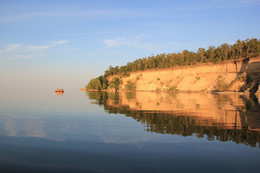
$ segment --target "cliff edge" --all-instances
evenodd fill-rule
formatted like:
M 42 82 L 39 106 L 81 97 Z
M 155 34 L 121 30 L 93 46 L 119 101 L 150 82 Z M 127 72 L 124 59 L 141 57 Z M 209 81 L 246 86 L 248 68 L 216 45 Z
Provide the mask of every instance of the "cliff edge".
M 165 69 L 150 70 L 144 71 L 140 71 L 132 73 L 128 76 L 122 76 L 116 75 L 107 77 L 108 81 L 112 81 L 117 76 L 120 80 L 119 90 L 125 90 L 128 82 L 130 82 L 134 84 L 136 90 L 143 91 L 175 91 L 198 92 L 227 91 L 244 92 L 251 92 L 256 93 L 259 87 L 260 81 L 260 57 L 256 57 L 254 58 L 247 58 L 234 61 L 227 61 L 216 64 L 212 63 L 195 65 L 191 66 L 177 67 Z

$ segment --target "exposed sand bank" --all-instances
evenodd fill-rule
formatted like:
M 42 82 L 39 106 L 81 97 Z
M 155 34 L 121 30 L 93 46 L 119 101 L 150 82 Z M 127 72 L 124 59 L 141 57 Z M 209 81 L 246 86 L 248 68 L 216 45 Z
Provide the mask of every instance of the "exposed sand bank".
M 256 92 L 258 88 L 260 81 L 260 57 L 255 58 L 251 58 L 243 59 L 235 61 L 226 61 L 221 63 L 215 64 L 212 63 L 208 64 L 203 64 L 191 66 L 168 68 L 170 69 L 163 69 L 142 71 L 131 73 L 130 72 L 130 76 L 109 76 L 108 79 L 110 81 L 115 77 L 119 77 L 121 82 L 119 89 L 124 90 L 128 80 L 134 83 L 137 91 L 174 91 L 197 92 L 227 91 L 239 92 L 237 91 L 246 92 Z

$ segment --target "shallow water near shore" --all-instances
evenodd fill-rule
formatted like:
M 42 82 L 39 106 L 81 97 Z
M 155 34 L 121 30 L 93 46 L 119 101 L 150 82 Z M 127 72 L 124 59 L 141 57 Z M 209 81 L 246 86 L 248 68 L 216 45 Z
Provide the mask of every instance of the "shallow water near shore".
M 117 93 L 97 92 L 89 92 L 73 90 L 67 91 L 63 94 L 46 91 L 21 92 L 15 91 L 11 93 L 1 91 L 0 110 L 0 172 L 134 172 L 246 172 L 258 172 L 260 168 L 260 151 L 259 147 L 260 137 L 260 114 L 259 99 L 255 96 L 246 96 L 234 93 L 224 94 L 175 93 L 137 92 L 121 92 Z

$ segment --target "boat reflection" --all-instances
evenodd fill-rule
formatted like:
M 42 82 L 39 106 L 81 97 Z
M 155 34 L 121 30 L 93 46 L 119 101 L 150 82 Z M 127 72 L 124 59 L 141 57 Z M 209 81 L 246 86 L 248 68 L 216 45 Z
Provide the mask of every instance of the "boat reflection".
M 87 92 L 88 97 L 93 100 L 95 104 L 104 105 L 104 108 L 109 114 L 114 113 L 119 113 L 137 120 L 139 122 L 145 124 L 146 131 L 164 134 L 180 135 L 185 136 L 190 136 L 195 134 L 199 138 L 206 136 L 208 140 L 231 141 L 238 143 L 242 143 L 254 147 L 260 143 L 260 107 L 256 96 L 251 96 L 251 97 L 239 94 L 211 94 L 189 93 L 179 93 L 175 94 L 171 93 L 141 92 L 120 92 L 116 93 L 98 92 Z
M 63 92 L 55 92 L 56 95 L 63 95 L 65 93 Z

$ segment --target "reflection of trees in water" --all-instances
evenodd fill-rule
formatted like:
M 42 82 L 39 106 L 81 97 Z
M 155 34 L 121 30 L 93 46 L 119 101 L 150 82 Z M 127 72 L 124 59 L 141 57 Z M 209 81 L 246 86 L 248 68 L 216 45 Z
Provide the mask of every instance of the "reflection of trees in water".
M 150 132 L 154 132 L 164 134 L 169 134 L 186 136 L 190 136 L 194 134 L 199 138 L 206 136 L 208 140 L 214 140 L 214 139 L 225 142 L 226 141 L 232 141 L 236 143 L 242 143 L 248 145 L 252 147 L 256 147 L 257 143 L 260 144 L 260 134 L 257 132 L 248 130 L 248 125 L 243 125 L 241 129 L 231 128 L 233 129 L 228 129 L 216 123 L 210 126 L 206 126 L 201 124 L 196 121 L 194 117 L 178 113 L 179 114 L 158 112 L 152 111 L 148 111 L 130 110 L 128 106 L 119 106 L 119 98 L 117 93 L 109 95 L 105 92 L 89 92 L 88 95 L 90 99 L 96 100 L 95 104 L 104 105 L 105 110 L 109 113 L 118 113 L 123 114 L 136 120 L 146 125 L 146 131 Z M 256 105 L 259 109 L 258 103 L 257 105 L 251 100 L 244 100 L 247 108 L 256 109 Z M 111 106 L 106 103 L 108 98 L 115 101 L 115 105 Z M 241 112 L 243 116 L 248 116 Z M 259 111 L 258 109 L 253 111 Z M 131 98 L 133 98 L 131 93 Z
M 94 100 L 97 102 L 93 102 L 96 104 L 103 105 L 105 105 L 108 98 L 108 96 L 107 92 L 87 92 L 87 94 L 90 100 Z
M 260 143 L 260 135 L 256 132 L 247 130 L 247 128 L 243 129 L 223 129 L 223 127 L 213 126 L 202 126 L 199 124 L 197 124 L 194 118 L 186 116 L 177 116 L 172 114 L 162 113 L 151 113 L 139 111 L 131 111 L 126 107 L 118 108 L 114 108 L 111 106 L 105 106 L 105 110 L 108 110 L 108 113 L 117 113 L 124 114 L 128 117 L 131 117 L 144 124 L 146 124 L 146 130 L 150 132 L 154 132 L 164 134 L 170 134 L 186 136 L 190 136 L 194 134 L 199 138 L 205 137 L 203 136 L 206 135 L 208 140 L 212 140 L 216 139 L 222 141 L 232 141 L 238 143 L 243 143 L 250 146 L 255 147 L 257 143 Z

